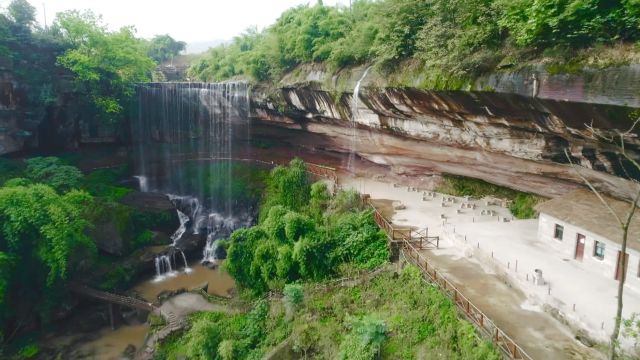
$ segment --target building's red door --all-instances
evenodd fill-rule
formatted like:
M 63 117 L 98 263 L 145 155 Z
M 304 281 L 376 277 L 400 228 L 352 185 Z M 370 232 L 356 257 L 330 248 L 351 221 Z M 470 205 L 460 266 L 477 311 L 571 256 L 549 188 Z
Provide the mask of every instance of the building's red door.
M 575 253 L 575 259 L 581 261 L 583 260 L 585 247 L 585 236 L 581 234 L 577 234 L 576 246 Z
M 621 280 L 626 274 L 628 266 L 628 262 L 629 254 L 625 253 L 624 260 L 623 262 L 622 259 L 622 252 L 618 250 L 617 263 L 615 277 L 616 280 Z

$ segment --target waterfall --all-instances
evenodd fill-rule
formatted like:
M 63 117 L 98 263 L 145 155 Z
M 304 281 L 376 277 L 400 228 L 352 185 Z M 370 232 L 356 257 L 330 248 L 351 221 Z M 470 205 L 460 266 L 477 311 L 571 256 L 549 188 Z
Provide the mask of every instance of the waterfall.
M 187 230 L 186 225 L 186 223 L 190 220 L 188 216 L 186 214 L 179 210 L 177 210 L 177 212 L 180 224 L 179 227 L 170 238 L 171 238 L 172 242 L 172 246 L 175 246 L 178 240 L 180 240 L 186 231 Z
M 173 270 L 171 258 L 167 255 L 162 255 L 155 258 L 156 280 L 161 280 L 168 276 L 174 276 L 175 274 Z
M 186 273 L 190 273 L 192 271 L 188 264 L 186 257 L 183 251 L 179 249 L 177 249 L 180 253 L 184 263 L 184 270 Z
M 139 84 L 137 88 L 137 116 L 133 116 L 132 129 L 134 171 L 138 174 L 141 190 L 144 177 L 145 187 L 167 194 L 178 210 L 180 226 L 171 237 L 174 247 L 178 249 L 185 234 L 202 235 L 206 242 L 203 252 L 203 260 L 215 259 L 215 243 L 217 239 L 229 236 L 232 230 L 253 222 L 252 212 L 243 208 L 233 198 L 233 157 L 246 157 L 248 152 L 250 99 L 248 85 L 242 82 L 212 83 L 161 83 Z M 238 137 L 247 137 L 239 141 L 234 141 Z
M 365 79 L 371 69 L 370 65 L 364 72 L 356 84 L 353 93 L 351 105 L 351 127 L 350 148 L 350 152 L 347 167 L 349 171 L 354 171 L 355 158 L 357 149 L 357 118 L 359 115 L 359 95 L 361 84 Z
M 138 180 L 139 187 L 139 191 L 142 192 L 148 192 L 149 190 L 148 183 L 148 179 L 146 176 L 140 175 L 138 176 L 132 176 Z

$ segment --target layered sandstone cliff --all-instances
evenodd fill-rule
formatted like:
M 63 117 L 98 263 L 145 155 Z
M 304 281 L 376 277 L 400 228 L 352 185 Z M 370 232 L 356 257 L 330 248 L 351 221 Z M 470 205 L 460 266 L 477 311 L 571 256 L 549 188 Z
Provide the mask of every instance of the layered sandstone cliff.
M 638 105 L 637 98 L 631 96 L 633 83 L 623 82 L 629 86 L 621 87 L 620 75 L 625 73 L 630 77 L 637 76 L 638 67 L 631 66 L 610 76 L 594 76 L 584 79 L 566 78 L 568 88 L 554 93 L 547 89 L 551 83 L 557 88 L 558 76 L 541 73 L 531 77 L 536 80 L 519 91 L 509 92 L 508 81 L 515 82 L 529 78 L 528 73 L 493 78 L 493 84 L 501 83 L 504 88 L 487 91 L 428 91 L 410 87 L 385 87 L 379 75 L 373 75 L 369 82 L 364 81 L 356 102 L 352 92 L 336 90 L 362 76 L 364 68 L 343 75 L 329 75 L 317 69 L 306 69 L 305 75 L 298 74 L 296 79 L 290 78 L 276 90 L 254 89 L 253 112 L 257 122 L 289 130 L 281 133 L 291 144 L 344 153 L 355 152 L 358 157 L 389 167 L 395 172 L 416 176 L 435 173 L 447 173 L 480 178 L 490 182 L 550 197 L 559 195 L 580 186 L 582 182 L 570 165 L 564 149 L 570 153 L 571 161 L 581 166 L 581 173 L 607 192 L 622 197 L 630 196 L 630 182 L 624 178 L 640 179 L 640 173 L 610 144 L 593 138 L 589 125 L 608 134 L 629 130 L 638 113 L 638 107 L 616 104 L 622 102 Z M 635 129 L 634 136 L 627 139 L 625 146 L 632 158 L 640 158 L 640 129 Z M 526 87 L 536 85 L 536 93 L 526 96 Z M 599 82 L 602 96 L 596 96 L 594 82 Z M 557 98 L 571 93 L 573 101 Z M 482 86 L 488 79 L 479 79 L 476 87 Z

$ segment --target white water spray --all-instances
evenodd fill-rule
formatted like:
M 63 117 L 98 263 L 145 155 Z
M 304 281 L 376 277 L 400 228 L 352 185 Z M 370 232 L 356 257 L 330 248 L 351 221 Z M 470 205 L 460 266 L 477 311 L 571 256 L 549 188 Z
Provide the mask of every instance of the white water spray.
M 148 192 L 149 190 L 148 179 L 146 176 L 141 175 L 137 176 L 132 176 L 138 180 L 139 187 L 139 191 L 142 192 Z
M 354 89 L 353 94 L 351 105 L 351 131 L 350 152 L 347 167 L 349 171 L 353 171 L 355 163 L 355 157 L 357 149 L 357 133 L 356 129 L 357 125 L 357 119 L 359 116 L 359 95 L 361 84 L 365 79 L 371 69 L 370 65 L 365 71 L 361 77 L 357 82 Z
M 175 276 L 175 272 L 173 270 L 171 258 L 167 255 L 163 255 L 155 258 L 156 280 L 158 281 L 171 276 Z
M 186 225 L 186 224 L 189 220 L 189 217 L 181 211 L 177 209 L 177 213 L 179 218 L 180 225 L 179 227 L 174 233 L 171 237 L 172 242 L 172 246 L 176 246 L 177 241 L 179 241 L 187 230 Z
M 184 269 L 185 273 L 191 273 L 192 271 L 192 270 L 189 266 L 185 255 L 183 251 L 180 249 L 176 249 L 179 251 L 184 262 Z

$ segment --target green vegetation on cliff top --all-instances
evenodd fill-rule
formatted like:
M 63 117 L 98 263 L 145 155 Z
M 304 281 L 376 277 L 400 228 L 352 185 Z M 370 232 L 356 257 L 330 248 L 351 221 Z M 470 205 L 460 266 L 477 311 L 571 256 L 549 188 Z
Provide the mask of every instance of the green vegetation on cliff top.
M 633 0 L 606 2 L 595 0 L 387 0 L 355 0 L 352 7 L 315 5 L 303 5 L 285 11 L 273 25 L 262 31 L 251 29 L 236 37 L 233 42 L 211 49 L 208 56 L 193 65 L 190 71 L 191 77 L 206 81 L 219 81 L 237 77 L 249 78 L 255 81 L 279 80 L 283 74 L 304 63 L 326 63 L 330 70 L 358 64 L 373 63 L 386 72 L 392 72 L 407 60 L 418 62 L 420 71 L 429 73 L 427 85 L 454 86 L 480 74 L 504 66 L 510 66 L 535 58 L 551 58 L 561 64 L 582 56 L 585 62 L 599 61 L 603 59 L 592 59 L 580 49 L 624 43 L 633 43 L 640 40 L 640 2 Z

